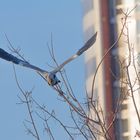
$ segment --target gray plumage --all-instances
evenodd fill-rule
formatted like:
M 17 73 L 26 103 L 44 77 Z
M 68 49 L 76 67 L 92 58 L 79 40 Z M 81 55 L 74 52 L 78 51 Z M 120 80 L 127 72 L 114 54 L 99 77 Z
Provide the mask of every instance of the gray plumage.
M 61 64 L 60 63 L 60 67 L 59 65 L 54 71 L 53 69 L 52 73 L 56 73 L 62 69 L 65 65 L 73 60 L 79 56 L 87 50 L 95 43 L 97 35 L 97 31 L 85 44 L 85 45 L 76 52 L 77 53 L 73 55 Z
M 85 44 L 82 48 L 78 50 L 76 54 L 79 56 L 88 49 L 95 43 L 97 35 L 97 31 Z
M 28 62 L 23 60 L 16 57 L 11 54 L 10 54 L 4 50 L 0 48 L 0 58 L 4 59 L 5 60 L 13 62 L 15 64 L 29 68 L 34 70 L 40 73 L 47 81 L 49 85 L 53 86 L 59 83 L 61 81 L 56 77 L 56 73 L 60 71 L 65 65 L 73 60 L 79 56 L 84 52 L 87 50 L 95 43 L 97 35 L 97 31 L 85 44 L 85 45 L 76 52 L 76 54 L 72 55 L 70 58 L 65 61 L 59 66 L 55 69 L 53 71 L 49 72 L 38 67 L 33 65 Z
M 0 48 L 0 58 L 4 59 L 5 60 L 13 62 L 15 64 L 17 64 L 25 67 L 30 68 L 34 70 L 39 71 L 43 73 L 46 73 L 47 71 L 40 68 L 36 66 L 32 65 L 28 62 L 20 59 L 10 54 L 4 50 Z

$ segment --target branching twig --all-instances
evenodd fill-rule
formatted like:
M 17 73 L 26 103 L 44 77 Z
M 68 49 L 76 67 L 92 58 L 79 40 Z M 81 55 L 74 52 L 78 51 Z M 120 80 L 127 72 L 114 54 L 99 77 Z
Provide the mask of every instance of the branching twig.
M 24 96 L 26 105 L 27 105 L 27 109 L 30 117 L 31 123 L 35 132 L 35 134 L 33 135 L 33 133 L 31 133 L 34 137 L 35 136 L 36 139 L 39 140 L 40 140 L 39 134 L 37 128 L 37 127 L 34 120 L 31 109 L 30 105 L 30 101 L 31 102 L 29 97 L 31 96 L 29 94 L 31 93 L 25 92 L 24 92 L 19 83 L 17 77 L 14 65 L 13 66 L 15 79 L 18 87 L 23 96 Z

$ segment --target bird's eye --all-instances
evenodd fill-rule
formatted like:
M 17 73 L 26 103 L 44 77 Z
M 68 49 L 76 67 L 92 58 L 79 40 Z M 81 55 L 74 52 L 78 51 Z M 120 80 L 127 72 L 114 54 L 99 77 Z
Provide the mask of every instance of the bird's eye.
M 53 78 L 56 78 L 56 75 L 53 75 Z

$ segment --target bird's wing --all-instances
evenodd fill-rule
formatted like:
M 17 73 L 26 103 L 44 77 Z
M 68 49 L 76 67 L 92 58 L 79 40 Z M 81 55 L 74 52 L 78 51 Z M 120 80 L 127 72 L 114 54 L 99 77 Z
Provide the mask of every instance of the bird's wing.
M 56 73 L 62 69 L 65 65 L 73 60 L 79 56 L 84 52 L 87 50 L 95 43 L 97 35 L 97 31 L 85 44 L 85 45 L 76 52 L 76 54 L 75 54 L 61 64 L 54 70 L 53 69 L 52 73 Z
M 0 58 L 4 59 L 4 60 L 13 62 L 15 64 L 23 66 L 34 70 L 38 71 L 42 73 L 48 73 L 48 72 L 40 68 L 33 65 L 32 65 L 26 61 L 24 61 L 10 54 L 4 50 L 0 48 Z
M 44 74 L 48 73 L 48 71 L 42 69 L 29 63 L 25 61 L 21 61 L 20 60 L 19 65 L 32 69 L 41 73 L 45 73 Z

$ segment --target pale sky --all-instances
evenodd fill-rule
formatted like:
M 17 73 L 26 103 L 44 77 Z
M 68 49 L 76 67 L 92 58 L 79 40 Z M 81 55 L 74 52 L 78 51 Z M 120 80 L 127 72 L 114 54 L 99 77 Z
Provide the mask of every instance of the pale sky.
M 31 63 L 40 67 L 44 69 L 51 70 L 51 69 L 47 64 L 53 65 L 48 49 L 46 44 L 50 42 L 52 32 L 55 53 L 58 61 L 60 63 L 77 51 L 84 43 L 82 25 L 82 6 L 80 1 L 72 0 L 39 0 L 23 0 L 25 1 L 17 0 L 0 0 L 0 47 L 9 52 L 11 51 L 8 48 L 8 43 L 5 37 L 5 32 L 15 48 L 20 48 L 22 53 L 27 60 Z M 18 89 L 14 78 L 13 67 L 11 63 L 5 61 L 0 59 L 0 112 L 0 139 L 7 140 L 30 140 L 35 139 L 26 133 L 23 123 L 28 117 L 26 106 L 17 104 L 21 101 L 18 98 L 21 94 Z M 33 89 L 33 97 L 39 102 L 46 105 L 50 111 L 54 109 L 58 117 L 66 123 L 70 124 L 69 119 L 69 115 L 67 115 L 68 109 L 65 105 L 60 99 L 54 91 L 33 71 L 22 67 L 16 66 L 17 75 L 20 83 L 23 88 L 27 91 Z M 83 96 L 85 92 L 84 78 L 85 74 L 84 67 L 84 59 L 82 55 L 79 58 L 68 64 L 65 68 L 66 71 L 71 84 L 76 95 L 84 100 Z M 64 132 L 60 129 L 55 122 L 50 123 L 50 125 L 53 129 L 54 136 L 59 140 L 67 140 L 68 138 Z M 42 139 L 47 139 L 46 135 L 42 132 L 43 124 L 39 124 L 38 126 Z

